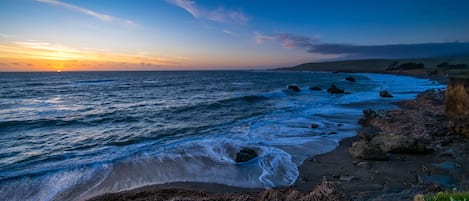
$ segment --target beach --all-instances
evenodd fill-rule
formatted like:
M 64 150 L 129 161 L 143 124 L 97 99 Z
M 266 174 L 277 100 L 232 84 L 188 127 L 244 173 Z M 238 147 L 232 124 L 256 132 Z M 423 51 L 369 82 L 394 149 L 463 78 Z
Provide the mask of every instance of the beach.
M 419 94 L 416 99 L 394 103 L 400 108 L 386 111 L 372 111 L 378 115 L 370 117 L 366 112 L 360 121 L 362 126 L 357 132 L 357 136 L 343 139 L 335 150 L 327 153 L 311 157 L 303 162 L 299 167 L 299 175 L 294 185 L 287 187 L 276 188 L 269 190 L 239 188 L 215 184 L 185 183 L 173 183 L 162 185 L 149 186 L 127 191 L 95 197 L 89 200 L 240 200 L 296 200 L 300 199 L 307 200 L 412 200 L 416 194 L 428 194 L 451 190 L 465 191 L 469 190 L 469 151 L 467 147 L 468 140 L 461 136 L 455 136 L 448 133 L 447 122 L 444 112 L 444 90 L 438 91 L 432 90 Z M 354 144 L 364 140 L 368 141 L 371 135 L 377 135 L 375 130 L 370 131 L 370 127 L 376 128 L 380 130 L 405 129 L 426 134 L 416 134 L 427 138 L 420 138 L 426 143 L 423 150 L 415 150 L 414 146 L 396 145 L 406 147 L 398 151 L 387 151 L 385 159 L 378 156 L 365 156 L 366 159 L 351 156 L 350 151 Z M 445 80 L 445 76 L 437 76 L 432 79 L 440 82 Z M 414 76 L 428 76 L 421 72 L 410 72 Z M 392 143 L 394 139 L 385 139 Z

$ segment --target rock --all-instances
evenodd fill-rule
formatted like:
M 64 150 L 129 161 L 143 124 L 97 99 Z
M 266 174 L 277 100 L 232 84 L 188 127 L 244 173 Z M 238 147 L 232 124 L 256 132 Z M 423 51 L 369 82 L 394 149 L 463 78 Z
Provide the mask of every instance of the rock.
M 344 92 L 344 90 L 337 88 L 335 84 L 332 84 L 327 90 L 328 93 L 335 94 L 343 94 Z
M 418 194 L 414 196 L 413 201 L 425 201 L 424 195 L 422 194 Z
M 317 124 L 313 123 L 313 125 L 312 123 L 310 127 L 314 129 L 314 128 L 318 128 L 320 126 Z
M 365 118 L 375 118 L 380 116 L 373 110 L 371 109 L 366 109 L 361 112 L 364 114 Z
M 384 90 L 385 91 L 380 91 L 379 94 L 382 98 L 383 97 L 389 98 L 393 97 L 388 91 Z
M 467 75 L 461 75 L 452 77 L 448 80 L 446 92 L 446 99 L 445 112 L 449 119 L 451 123 L 449 126 L 450 132 L 468 137 L 469 137 L 469 74 Z
M 252 160 L 252 159 L 257 157 L 258 155 L 256 151 L 252 149 L 248 148 L 242 148 L 236 155 L 236 157 L 235 162 L 239 163 L 240 162 L 246 162 Z
M 410 153 L 414 154 L 427 153 L 431 150 L 427 149 L 424 142 L 415 138 L 408 136 L 404 135 L 390 134 L 385 134 L 381 135 L 377 135 L 371 139 L 370 144 L 381 147 L 380 149 L 386 152 L 395 153 Z
M 335 182 L 329 181 L 323 181 L 315 187 L 312 191 L 302 198 L 299 200 L 306 201 L 348 201 L 350 200 L 345 194 L 337 185 Z
M 361 138 L 369 141 L 370 140 L 374 137 L 378 135 L 381 131 L 381 130 L 375 127 L 364 127 L 360 129 L 358 133 L 358 136 L 362 137 Z
M 285 190 L 277 189 L 271 189 L 263 192 L 259 200 L 260 201 L 294 201 L 301 200 L 301 199 L 304 195 L 300 192 L 298 190 L 292 189 Z
M 352 77 L 347 77 L 344 79 L 350 82 L 356 82 L 356 79 Z
M 354 158 L 362 159 L 367 160 L 388 160 L 389 158 L 386 152 L 379 146 L 372 144 L 365 140 L 360 140 L 358 141 L 353 143 L 351 148 L 349 150 L 350 155 Z
M 299 87 L 296 85 L 289 85 L 288 84 L 287 89 L 295 92 L 300 92 L 301 91 Z
M 323 89 L 317 86 L 312 86 L 311 85 L 310 90 L 315 91 L 320 91 Z

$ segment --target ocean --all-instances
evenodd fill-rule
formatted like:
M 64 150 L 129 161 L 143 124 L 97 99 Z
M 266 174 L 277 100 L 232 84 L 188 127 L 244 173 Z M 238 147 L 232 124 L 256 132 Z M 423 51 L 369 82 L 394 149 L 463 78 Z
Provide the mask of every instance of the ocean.
M 341 139 L 355 135 L 358 128 L 357 120 L 361 117 L 363 108 L 388 109 L 396 108 L 392 102 L 414 98 L 418 92 L 445 87 L 429 80 L 403 76 L 379 74 L 353 73 L 260 71 L 189 71 L 185 72 L 73 72 L 51 73 L 0 73 L 0 199 L 8 200 L 83 200 L 100 194 L 125 190 L 148 185 L 172 182 L 207 182 L 247 188 L 269 188 L 293 185 L 299 174 L 298 167 L 308 157 L 334 150 Z M 258 152 L 258 157 L 247 162 L 235 163 L 236 152 L 243 148 L 249 148 Z M 325 89 L 334 83 L 350 94 L 328 94 Z M 380 98 L 379 90 L 388 90 L 394 98 Z M 300 92 L 288 91 L 286 85 L 295 84 L 301 88 Z M 310 91 L 309 86 L 320 86 L 323 91 Z M 356 82 L 349 82 L 344 79 L 349 76 L 355 77 Z M 311 128 L 313 123 L 320 127 Z

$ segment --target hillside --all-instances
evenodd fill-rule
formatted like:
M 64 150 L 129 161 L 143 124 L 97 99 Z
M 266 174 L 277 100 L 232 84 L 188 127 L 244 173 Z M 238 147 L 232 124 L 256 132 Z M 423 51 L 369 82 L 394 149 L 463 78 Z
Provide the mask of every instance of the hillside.
M 436 69 L 437 65 L 443 62 L 447 62 L 451 64 L 469 64 L 469 56 L 459 56 L 457 57 L 450 57 L 432 58 L 410 59 L 374 59 L 354 60 L 334 61 L 328 62 L 306 63 L 298 65 L 293 67 L 279 68 L 274 70 L 282 70 L 305 71 L 329 71 L 352 72 L 381 72 L 388 68 L 390 64 L 397 61 L 400 64 L 411 62 L 418 63 L 423 63 L 425 66 L 425 71 L 428 71 Z

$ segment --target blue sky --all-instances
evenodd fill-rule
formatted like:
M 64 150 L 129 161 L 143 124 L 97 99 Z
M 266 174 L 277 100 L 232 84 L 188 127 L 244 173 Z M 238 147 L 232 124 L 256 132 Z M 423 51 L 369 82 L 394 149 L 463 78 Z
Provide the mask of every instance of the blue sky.
M 225 1 L 169 0 L 135 0 L 131 1 L 109 0 L 60 0 L 1 0 L 0 5 L 0 57 L 4 60 L 35 60 L 30 66 L 37 65 L 37 69 L 46 64 L 77 70 L 86 65 L 91 69 L 117 70 L 160 69 L 266 68 L 296 65 L 301 63 L 328 60 L 370 58 L 391 58 L 437 56 L 469 53 L 469 1 L 400 1 L 306 1 L 255 1 L 229 0 Z M 17 68 L 3 61 L 0 65 L 0 70 L 11 70 Z M 68 60 L 74 60 L 76 64 L 71 64 Z

